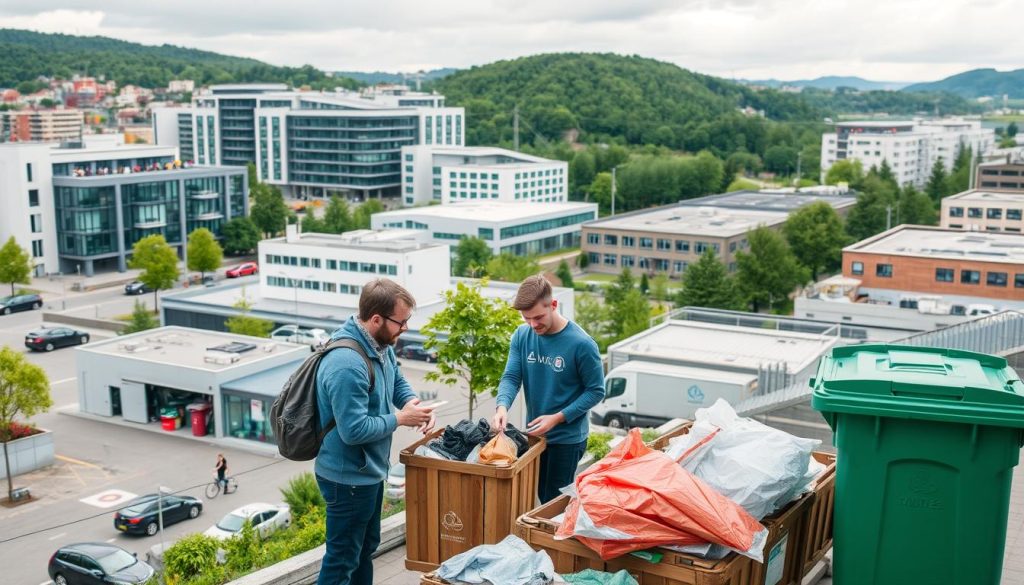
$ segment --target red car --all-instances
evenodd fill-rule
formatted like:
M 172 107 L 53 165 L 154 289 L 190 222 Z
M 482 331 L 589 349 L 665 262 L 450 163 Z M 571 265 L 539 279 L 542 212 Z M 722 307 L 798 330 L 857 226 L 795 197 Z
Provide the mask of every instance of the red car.
M 249 276 L 258 273 L 258 265 L 253 262 L 248 262 L 239 265 L 226 271 L 226 276 L 229 278 L 236 278 L 242 276 Z

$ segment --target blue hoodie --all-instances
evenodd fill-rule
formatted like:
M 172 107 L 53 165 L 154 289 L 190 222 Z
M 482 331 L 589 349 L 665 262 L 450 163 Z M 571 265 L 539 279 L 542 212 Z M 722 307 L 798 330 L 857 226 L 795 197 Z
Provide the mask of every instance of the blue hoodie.
M 334 417 L 338 426 L 326 436 L 315 461 L 315 473 L 325 479 L 346 485 L 372 485 L 384 481 L 389 470 L 392 435 L 397 428 L 397 418 L 394 412 L 416 396 L 414 392 L 399 370 L 393 348 L 387 346 L 383 363 L 353 317 L 332 334 L 332 339 L 349 338 L 360 342 L 375 370 L 375 387 L 369 392 L 369 378 L 365 362 L 357 352 L 344 348 L 334 350 L 324 357 L 317 372 L 317 391 L 321 425 L 325 425 Z

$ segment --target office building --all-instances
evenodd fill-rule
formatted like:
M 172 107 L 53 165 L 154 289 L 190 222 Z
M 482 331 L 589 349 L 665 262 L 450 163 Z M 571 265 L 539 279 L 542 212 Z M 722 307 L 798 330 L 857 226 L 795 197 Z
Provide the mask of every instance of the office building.
M 833 164 L 841 160 L 856 160 L 861 162 L 865 172 L 873 166 L 880 167 L 886 160 L 899 184 L 911 184 L 919 188 L 926 184 L 936 162 L 941 160 L 948 171 L 962 148 L 970 147 L 975 156 L 981 156 L 995 146 L 994 130 L 982 127 L 980 120 L 948 119 L 932 120 L 916 119 L 909 121 L 861 121 L 836 123 L 836 132 L 822 134 L 821 171 L 822 182 Z
M 941 202 L 940 226 L 944 228 L 959 229 L 970 231 L 1007 232 L 1020 234 L 1024 228 L 1024 189 L 1019 192 L 989 190 L 971 190 L 943 198 Z
M 378 213 L 371 216 L 371 228 L 376 229 L 399 228 L 424 230 L 432 242 L 456 245 L 461 238 L 469 236 L 478 237 L 487 242 L 494 254 L 510 253 L 519 256 L 546 254 L 560 250 L 579 247 L 582 225 L 597 218 L 597 204 L 577 202 L 550 203 L 504 202 L 497 200 L 477 201 L 461 203 L 425 206 Z
M 54 142 L 70 140 L 80 140 L 83 134 L 84 118 L 82 110 L 71 109 L 35 109 L 13 110 L 0 112 L 0 142 Z
M 354 199 L 399 195 L 402 178 L 401 148 L 418 144 L 463 146 L 465 136 L 464 109 L 444 107 L 444 96 L 412 92 L 402 88 L 390 87 L 358 93 L 340 90 L 333 92 L 293 92 L 284 84 L 213 85 L 207 92 L 194 96 L 192 107 L 180 109 L 166 108 L 153 113 L 158 144 L 178 144 L 184 158 L 200 165 L 238 165 L 255 164 L 260 181 L 276 185 L 292 197 L 327 197 L 335 194 Z
M 464 147 L 422 145 L 402 147 L 402 197 L 406 206 L 437 202 L 448 203 L 481 200 L 508 202 L 567 202 L 568 163 L 534 156 L 496 147 Z
M 1024 159 L 1015 159 L 1011 156 L 1007 156 L 1004 160 L 985 162 L 978 164 L 974 188 L 980 190 L 994 190 L 1024 193 Z

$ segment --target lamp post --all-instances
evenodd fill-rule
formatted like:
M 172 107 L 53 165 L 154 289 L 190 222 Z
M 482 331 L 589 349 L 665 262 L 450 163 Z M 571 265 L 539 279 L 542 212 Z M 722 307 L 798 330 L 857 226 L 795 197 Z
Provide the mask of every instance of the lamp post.
M 616 184 L 616 177 L 617 165 L 612 168 L 611 195 L 610 216 L 615 216 L 615 206 Z

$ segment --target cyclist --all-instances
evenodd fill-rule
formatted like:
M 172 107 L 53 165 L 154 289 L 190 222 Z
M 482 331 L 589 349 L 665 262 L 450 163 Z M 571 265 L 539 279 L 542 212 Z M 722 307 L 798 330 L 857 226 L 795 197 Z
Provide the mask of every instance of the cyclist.
M 225 458 L 222 453 L 217 453 L 217 461 L 215 466 L 215 470 L 218 483 L 224 491 L 227 494 L 227 481 L 226 477 L 228 466 Z

